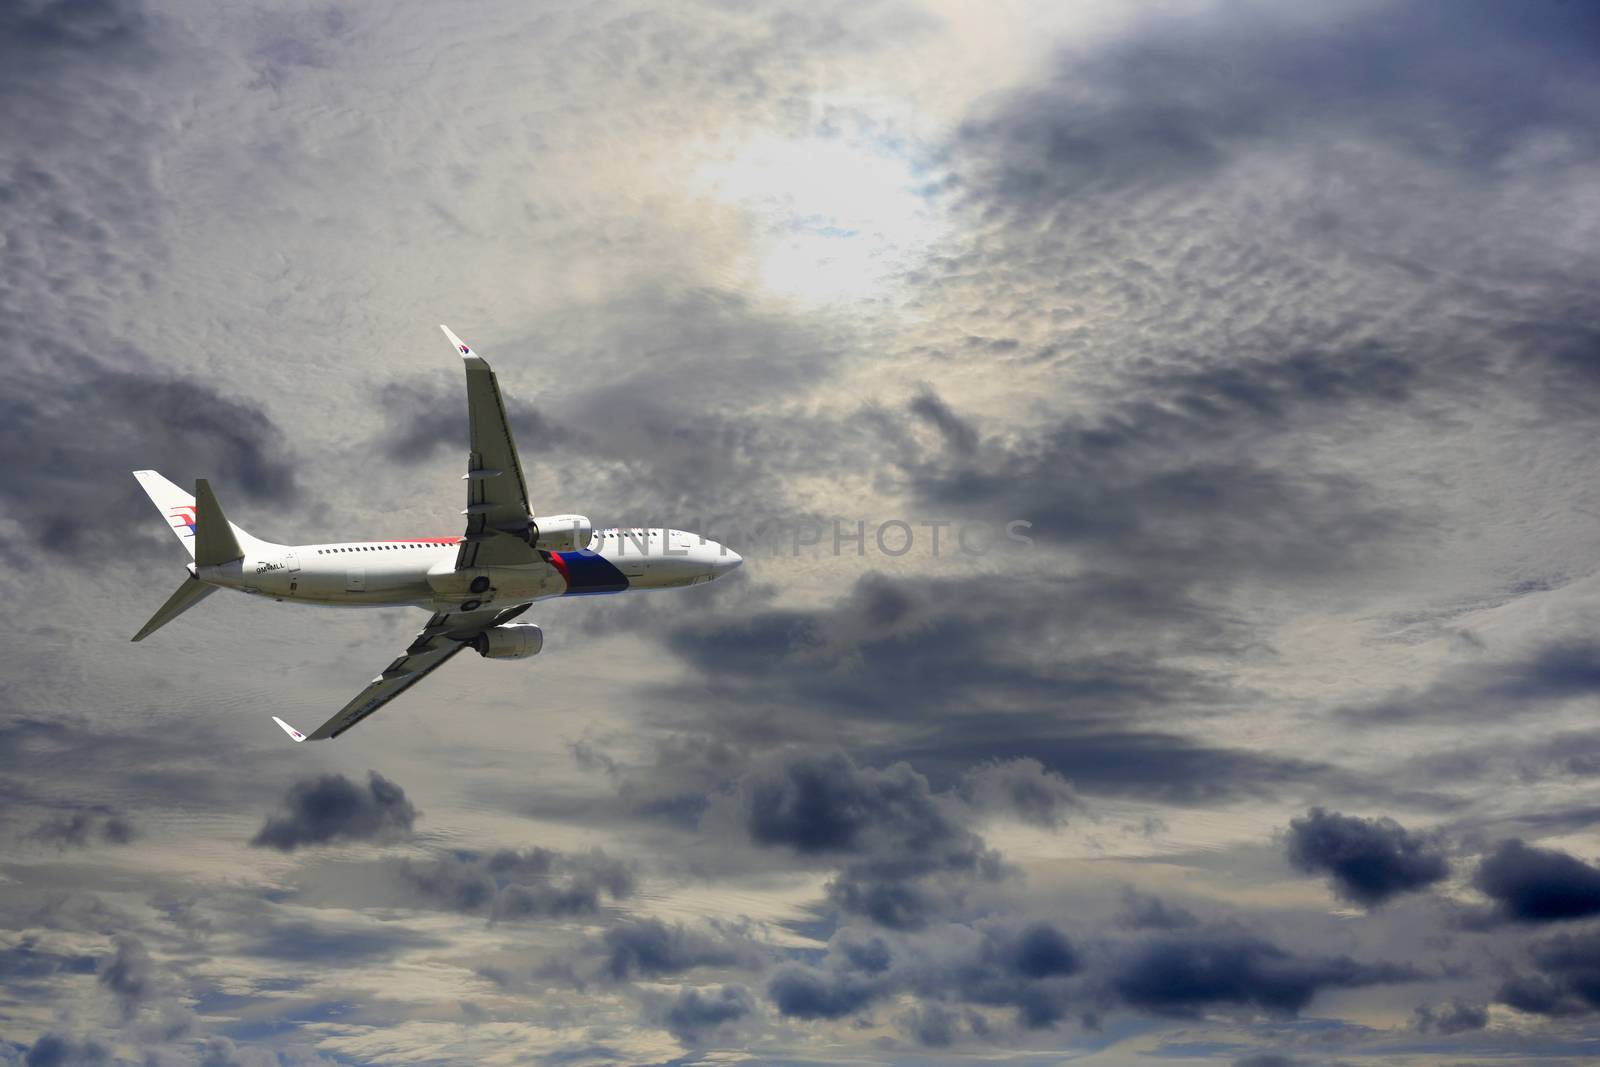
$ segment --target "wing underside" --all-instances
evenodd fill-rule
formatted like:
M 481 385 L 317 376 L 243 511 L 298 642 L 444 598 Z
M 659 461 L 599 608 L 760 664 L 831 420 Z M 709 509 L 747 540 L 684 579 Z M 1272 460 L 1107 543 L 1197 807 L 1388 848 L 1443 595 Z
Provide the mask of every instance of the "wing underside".
M 526 482 L 496 376 L 489 364 L 447 328 L 440 326 L 462 357 L 466 375 L 470 447 L 467 474 L 466 528 L 457 563 L 459 569 L 530 563 L 540 558 L 527 539 L 532 513 Z
M 296 741 L 332 739 L 356 725 L 420 681 L 469 645 L 480 632 L 524 613 L 531 605 L 523 604 L 511 608 L 463 613 L 435 613 L 403 654 L 390 663 L 366 688 L 309 735 L 303 735 L 280 719 L 279 723 Z

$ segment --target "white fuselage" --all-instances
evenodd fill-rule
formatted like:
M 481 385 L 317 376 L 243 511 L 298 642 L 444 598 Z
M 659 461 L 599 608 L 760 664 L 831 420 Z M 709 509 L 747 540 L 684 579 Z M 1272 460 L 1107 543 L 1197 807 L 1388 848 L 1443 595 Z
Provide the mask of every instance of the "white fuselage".
M 446 611 L 510 605 L 556 597 L 684 586 L 707 582 L 737 567 L 742 559 L 732 550 L 697 535 L 670 529 L 622 528 L 596 531 L 585 549 L 541 553 L 536 561 L 523 565 L 456 570 L 462 537 L 438 537 L 283 546 L 250 538 L 241 560 L 197 570 L 197 577 L 208 583 L 284 601 L 331 606 L 413 606 Z

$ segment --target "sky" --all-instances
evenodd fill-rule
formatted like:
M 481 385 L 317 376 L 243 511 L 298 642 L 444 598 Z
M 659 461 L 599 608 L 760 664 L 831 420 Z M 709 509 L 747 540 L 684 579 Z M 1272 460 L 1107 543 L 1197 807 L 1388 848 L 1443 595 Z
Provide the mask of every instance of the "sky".
M 0 1064 L 172 1065 L 1062 1063 L 1286 1067 L 1576 1064 L 1600 1058 L 1600 505 L 1593 451 L 1600 415 L 1600 17 L 1584 2 L 732 3 L 211 4 L 188 0 L 17 0 L 0 10 L 0 560 L 0 626 Z M 441 321 L 495 365 L 539 511 L 700 531 L 740 551 L 745 566 L 712 586 L 536 604 L 545 650 L 520 663 L 460 657 L 336 742 L 292 745 L 271 719 L 321 723 L 412 639 L 417 610 L 325 611 L 217 595 L 137 646 L 127 641 L 183 577 L 183 553 L 128 472 L 208 479 L 234 523 L 280 543 L 457 534 L 466 433 L 463 379 Z

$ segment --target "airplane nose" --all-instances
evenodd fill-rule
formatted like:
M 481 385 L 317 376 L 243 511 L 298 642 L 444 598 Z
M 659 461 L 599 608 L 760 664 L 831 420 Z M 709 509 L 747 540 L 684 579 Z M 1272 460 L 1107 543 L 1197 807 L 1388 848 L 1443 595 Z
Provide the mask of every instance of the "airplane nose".
M 713 572 L 715 577 L 720 577 L 734 570 L 742 564 L 742 556 L 730 549 L 722 548 L 713 563 Z

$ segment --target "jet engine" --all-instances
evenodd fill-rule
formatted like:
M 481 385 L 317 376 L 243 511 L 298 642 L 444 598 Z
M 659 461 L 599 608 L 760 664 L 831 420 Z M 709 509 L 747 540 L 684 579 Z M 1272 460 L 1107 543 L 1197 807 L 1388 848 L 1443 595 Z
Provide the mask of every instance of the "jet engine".
M 534 624 L 504 624 L 487 629 L 474 636 L 471 643 L 480 656 L 487 658 L 506 659 L 519 659 L 534 656 L 542 649 L 543 638 L 541 628 Z
M 549 516 L 535 516 L 532 521 L 538 532 L 535 548 L 551 552 L 565 552 L 587 548 L 592 537 L 592 525 L 586 516 L 574 514 L 564 514 Z

